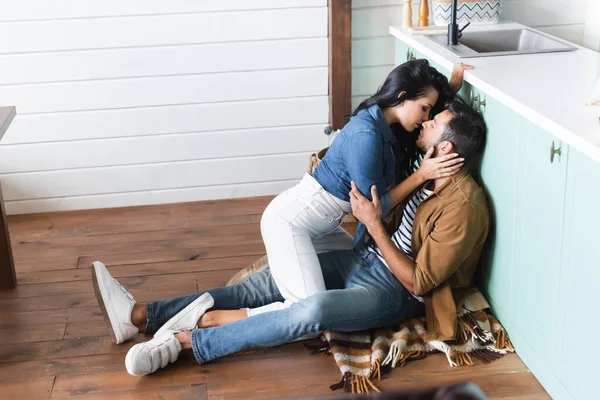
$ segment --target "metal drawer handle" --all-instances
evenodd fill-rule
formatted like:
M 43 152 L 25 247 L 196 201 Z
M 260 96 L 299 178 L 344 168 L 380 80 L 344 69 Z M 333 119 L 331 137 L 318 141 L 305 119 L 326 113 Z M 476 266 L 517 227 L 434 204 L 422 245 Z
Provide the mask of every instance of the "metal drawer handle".
M 550 162 L 553 163 L 554 161 L 555 155 L 561 156 L 562 152 L 561 147 L 555 148 L 555 143 L 553 140 L 551 145 L 550 152 Z
M 479 101 L 479 105 L 481 109 L 481 106 L 486 107 L 486 98 L 481 99 L 480 97 Z M 479 94 L 478 95 L 479 97 Z
M 486 107 L 486 99 L 479 93 L 475 94 L 474 96 L 473 91 L 471 91 L 471 106 L 481 113 L 482 112 L 481 107 Z M 478 105 L 476 107 L 475 103 L 476 104 Z

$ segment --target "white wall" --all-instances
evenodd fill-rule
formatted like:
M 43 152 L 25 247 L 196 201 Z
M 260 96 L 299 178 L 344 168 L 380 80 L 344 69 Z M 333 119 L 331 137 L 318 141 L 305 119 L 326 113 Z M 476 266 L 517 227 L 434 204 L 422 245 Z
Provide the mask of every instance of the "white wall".
M 595 51 L 600 52 L 600 1 L 595 0 L 590 2 L 587 13 L 584 34 L 583 45 Z
M 0 22 L 0 105 L 17 105 L 18 116 L 0 144 L 0 175 L 8 214 L 187 201 L 280 193 L 299 179 L 308 165 L 308 154 L 328 144 L 323 130 L 328 118 L 327 81 L 327 0 L 101 0 L 18 0 L 2 7 Z
M 540 30 L 583 46 L 584 29 L 587 10 L 592 1 L 599 1 L 597 0 L 503 0 L 502 17 L 506 18 Z
M 352 0 L 352 110 L 363 100 L 374 93 L 383 82 L 391 69 L 395 67 L 395 40 L 388 32 L 389 25 L 400 25 L 402 21 L 403 9 L 403 0 Z M 413 0 L 413 22 L 417 24 L 418 6 L 418 0 Z

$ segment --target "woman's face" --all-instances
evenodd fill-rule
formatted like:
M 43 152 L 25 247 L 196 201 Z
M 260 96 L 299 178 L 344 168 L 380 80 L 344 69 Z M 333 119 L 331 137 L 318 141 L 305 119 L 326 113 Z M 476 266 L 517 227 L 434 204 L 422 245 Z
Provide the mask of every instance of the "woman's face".
M 411 132 L 421 128 L 423 122 L 428 121 L 430 116 L 431 110 L 437 101 L 439 96 L 438 92 L 430 86 L 424 93 L 422 97 L 416 99 L 403 101 L 400 105 L 396 106 L 398 120 L 402 126 L 406 131 Z

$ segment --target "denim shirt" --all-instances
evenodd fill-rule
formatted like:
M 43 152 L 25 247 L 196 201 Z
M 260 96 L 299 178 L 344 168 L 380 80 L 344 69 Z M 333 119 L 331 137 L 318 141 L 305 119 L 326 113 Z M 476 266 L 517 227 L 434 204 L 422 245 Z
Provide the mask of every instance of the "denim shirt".
M 350 181 L 354 182 L 361 193 L 371 201 L 371 186 L 375 184 L 382 208 L 382 214 L 386 215 L 391 209 L 391 200 L 388 189 L 395 179 L 395 159 L 393 149 L 395 138 L 379 106 L 374 105 L 369 108 L 361 111 L 351 118 L 338 135 L 315 171 L 313 176 L 322 187 L 337 198 L 348 201 L 351 188 Z M 359 222 L 354 241 L 355 246 L 364 236 L 367 228 Z

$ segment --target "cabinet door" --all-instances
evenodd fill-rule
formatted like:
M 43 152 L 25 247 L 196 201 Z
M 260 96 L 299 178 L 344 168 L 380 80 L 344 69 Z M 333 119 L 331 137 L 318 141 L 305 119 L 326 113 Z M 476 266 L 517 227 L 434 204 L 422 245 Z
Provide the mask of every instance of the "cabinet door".
M 436 69 L 441 73 L 448 77 L 449 80 L 452 72 L 447 69 L 442 67 L 441 65 L 427 57 L 426 57 L 421 53 L 417 51 L 415 51 L 416 57 L 420 59 L 427 59 L 430 65 Z
M 556 314 L 557 327 L 556 365 L 555 370 L 561 381 L 575 399 L 597 398 L 597 361 L 600 357 L 600 349 L 593 338 L 600 330 L 600 320 L 598 316 L 598 309 L 600 290 L 600 217 L 600 209 L 598 205 L 600 197 L 600 163 L 571 148 L 568 165 L 564 231 L 563 263 L 560 275 L 559 305 Z
M 511 300 L 511 320 L 516 328 L 546 367 L 552 369 L 554 364 L 555 330 L 557 317 L 559 272 L 561 263 L 561 253 L 568 147 L 539 127 L 521 116 L 519 134 L 519 156 L 515 236 L 516 244 L 516 256 L 514 264 L 513 285 Z M 553 163 L 550 158 L 552 142 L 556 148 L 561 147 L 562 155 L 555 155 Z
M 475 93 L 485 99 L 486 107 L 480 107 L 488 128 L 486 146 L 480 170 L 482 183 L 487 194 L 492 226 L 483 254 L 480 285 L 492 303 L 493 311 L 503 318 L 510 320 L 510 310 L 514 256 L 514 233 L 516 229 L 516 213 L 519 146 L 519 115 L 493 98 L 486 96 L 482 93 Z
M 395 62 L 396 66 L 402 64 L 408 60 L 409 47 L 407 44 L 402 41 L 397 39 L 395 42 L 396 42 L 395 54 Z

